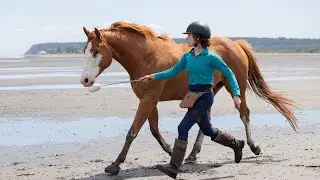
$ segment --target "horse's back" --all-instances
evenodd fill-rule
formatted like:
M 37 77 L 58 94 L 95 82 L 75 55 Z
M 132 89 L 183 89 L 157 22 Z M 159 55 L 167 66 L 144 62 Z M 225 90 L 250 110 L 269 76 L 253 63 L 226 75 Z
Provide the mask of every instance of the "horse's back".
M 214 37 L 210 39 L 211 46 L 208 48 L 219 55 L 231 69 L 234 73 L 236 77 L 237 80 L 245 83 L 248 77 L 248 58 L 246 54 L 241 47 L 241 46 L 234 41 L 226 37 Z M 215 84 L 217 83 L 224 78 L 221 72 L 219 71 L 215 73 Z
M 248 67 L 248 60 L 247 56 L 239 44 L 238 44 L 234 41 L 226 37 L 214 37 L 210 39 L 210 42 L 211 44 L 209 48 L 210 50 L 215 52 L 221 56 L 224 61 L 229 65 L 227 66 L 233 66 L 237 67 L 246 68 Z

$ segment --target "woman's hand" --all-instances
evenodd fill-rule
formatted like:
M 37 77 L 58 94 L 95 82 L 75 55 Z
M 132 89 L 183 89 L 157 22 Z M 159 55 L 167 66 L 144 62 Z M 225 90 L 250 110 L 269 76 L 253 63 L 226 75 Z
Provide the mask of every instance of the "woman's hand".
M 236 109 L 239 109 L 240 108 L 241 100 L 239 96 L 234 96 L 233 99 L 234 105 Z
M 142 83 L 147 83 L 152 80 L 155 79 L 154 75 L 152 74 L 148 75 L 146 75 L 142 77 L 141 77 L 137 80 L 144 82 Z

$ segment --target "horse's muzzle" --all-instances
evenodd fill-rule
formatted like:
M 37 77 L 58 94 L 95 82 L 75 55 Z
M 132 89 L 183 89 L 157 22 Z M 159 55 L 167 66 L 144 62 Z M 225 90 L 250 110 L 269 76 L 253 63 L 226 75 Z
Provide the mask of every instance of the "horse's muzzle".
M 85 79 L 81 80 L 82 85 L 85 87 L 91 87 L 94 83 L 94 81 L 89 81 L 89 79 L 87 78 L 83 78 Z

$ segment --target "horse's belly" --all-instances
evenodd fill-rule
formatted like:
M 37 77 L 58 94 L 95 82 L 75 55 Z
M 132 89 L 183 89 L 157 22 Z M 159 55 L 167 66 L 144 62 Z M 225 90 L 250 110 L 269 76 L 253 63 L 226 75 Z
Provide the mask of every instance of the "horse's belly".
M 188 89 L 188 84 L 186 72 L 173 79 L 168 80 L 168 81 L 165 86 L 162 94 L 160 98 L 160 101 L 177 100 L 181 100 L 184 96 L 186 93 Z

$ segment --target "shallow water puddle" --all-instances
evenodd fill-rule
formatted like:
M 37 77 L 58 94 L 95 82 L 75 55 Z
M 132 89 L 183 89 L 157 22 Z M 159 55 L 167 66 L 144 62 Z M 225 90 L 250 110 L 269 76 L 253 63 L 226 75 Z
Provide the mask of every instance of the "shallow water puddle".
M 63 84 L 43 85 L 39 84 L 39 85 L 14 86 L 0 86 L 0 91 L 15 91 L 36 90 L 49 90 L 70 89 L 74 89 L 83 88 L 83 87 L 80 83 L 78 84 Z M 67 74 L 31 74 L 9 75 L 2 75 L 1 74 L 0 79 L 18 79 L 37 78 L 43 78 L 59 76 L 64 77 L 77 77 L 80 75 L 74 74 L 69 74 L 65 73 Z M 305 80 L 309 80 L 320 79 L 320 76 L 283 76 L 279 77 L 273 76 L 268 76 L 270 77 L 265 77 L 265 78 L 267 82 L 284 81 Z M 125 88 L 131 88 L 131 87 L 130 83 L 126 83 L 124 84 L 120 84 L 108 86 L 106 88 L 120 87 Z M 128 76 L 124 73 L 118 72 L 113 72 L 108 74 L 104 74 L 101 76 Z M 125 81 L 129 80 L 127 79 L 110 79 L 106 81 L 118 82 Z
M 0 72 L 2 73 L 15 72 L 19 72 L 23 71 L 28 72 L 51 72 L 68 71 L 77 71 L 75 72 L 81 71 L 81 68 L 79 67 L 49 67 L 51 66 L 46 67 L 42 66 L 44 67 L 22 67 L 4 68 L 0 68 Z
M 309 80 L 320 79 L 320 76 L 279 76 L 281 77 L 277 76 L 266 76 L 265 79 L 267 82 L 270 81 L 287 81 L 302 80 Z
M 0 68 L 0 71 L 1 73 L 6 72 L 19 72 L 23 71 L 34 72 L 52 72 L 67 71 L 78 72 L 82 71 L 82 67 L 77 67 L 59 66 L 55 67 L 49 66 L 43 66 L 41 67 L 24 67 L 4 68 Z M 287 71 L 294 72 L 292 71 L 307 72 L 317 70 L 320 68 L 316 67 L 307 66 L 303 67 L 277 67 L 273 66 L 271 67 L 261 67 L 261 71 L 265 73 L 270 72 L 278 71 L 280 72 Z M 4 61 L 2 60 L 0 60 L 0 63 Z
M 13 91 L 30 90 L 53 90 L 70 89 L 80 89 L 80 88 L 84 89 L 84 87 L 80 84 L 56 84 L 54 85 L 36 85 L 20 86 L 16 86 L 0 87 L 0 91 Z M 111 85 L 103 88 L 129 88 L 131 87 L 130 84 L 114 84 L 116 85 Z M 119 81 L 121 81 L 120 79 Z
M 43 73 L 24 74 L 2 74 L 0 75 L 0 79 L 26 79 L 41 78 L 60 77 L 81 77 L 81 72 L 77 73 L 70 72 L 66 72 L 61 71 L 61 72 Z M 123 77 L 128 77 L 128 73 L 124 72 L 109 72 L 99 75 L 102 77 L 116 77 L 114 76 Z
M 62 142 L 85 141 L 92 139 L 96 139 L 114 136 L 121 134 L 126 134 L 132 123 L 132 119 L 127 118 L 109 117 L 97 117 L 69 118 L 58 118 L 48 117 L 38 118 L 27 117 L 23 118 L 0 118 L 0 145 L 19 145 L 17 146 L 53 142 Z M 252 114 L 251 119 L 252 127 L 256 127 L 278 125 L 284 125 L 289 127 L 289 123 L 283 118 L 279 112 L 274 114 Z M 213 126 L 222 128 L 224 129 L 243 128 L 242 122 L 239 118 L 239 114 L 233 114 L 235 115 L 212 117 L 212 121 Z M 177 127 L 182 117 L 168 118 L 160 117 L 159 126 L 161 132 L 168 131 L 175 133 L 177 133 Z M 320 110 L 311 110 L 309 111 L 297 112 L 297 116 L 303 119 L 302 123 L 307 123 L 318 122 L 317 118 L 320 114 Z M 141 133 L 149 132 L 149 124 L 145 123 L 140 132 Z M 198 130 L 198 126 L 196 125 L 190 130 Z

